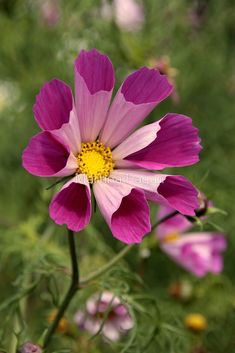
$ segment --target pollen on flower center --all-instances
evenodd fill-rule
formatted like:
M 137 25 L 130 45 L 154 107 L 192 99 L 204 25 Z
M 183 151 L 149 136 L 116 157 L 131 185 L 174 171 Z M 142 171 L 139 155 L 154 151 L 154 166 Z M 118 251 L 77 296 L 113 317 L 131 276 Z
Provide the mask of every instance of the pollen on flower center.
M 80 152 L 77 157 L 78 163 L 78 168 L 77 173 L 86 174 L 90 183 L 105 177 L 108 177 L 110 173 L 114 168 L 114 164 L 112 158 L 112 154 L 110 148 L 106 147 L 98 140 L 91 143 L 82 143 L 82 147 Z
M 174 232 L 170 233 L 163 238 L 163 242 L 166 243 L 170 243 L 179 239 L 180 236 L 179 235 L 177 232 Z

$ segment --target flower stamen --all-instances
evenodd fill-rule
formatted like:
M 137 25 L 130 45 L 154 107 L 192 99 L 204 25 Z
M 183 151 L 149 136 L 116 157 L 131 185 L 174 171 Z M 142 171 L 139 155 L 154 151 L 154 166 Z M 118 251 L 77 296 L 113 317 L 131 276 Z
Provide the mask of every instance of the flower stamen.
M 102 178 L 108 177 L 110 173 L 114 167 L 111 150 L 110 148 L 106 147 L 98 140 L 97 141 L 86 143 L 82 143 L 81 152 L 77 155 L 78 165 L 77 173 L 82 174 L 86 174 L 90 183 L 92 183 Z
M 162 241 L 165 243 L 170 243 L 175 241 L 179 239 L 180 237 L 179 233 L 175 232 L 171 232 L 173 233 L 170 233 L 164 237 Z

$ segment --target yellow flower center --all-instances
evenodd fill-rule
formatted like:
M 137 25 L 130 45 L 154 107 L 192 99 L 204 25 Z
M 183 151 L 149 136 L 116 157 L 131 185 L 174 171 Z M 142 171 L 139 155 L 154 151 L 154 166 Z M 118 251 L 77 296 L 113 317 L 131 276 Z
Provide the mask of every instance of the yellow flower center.
M 110 148 L 106 147 L 98 140 L 91 143 L 82 143 L 82 147 L 80 152 L 77 157 L 78 163 L 78 168 L 77 173 L 86 174 L 90 183 L 92 183 L 102 178 L 108 177 L 110 173 L 114 168 L 114 164 L 112 158 L 112 154 Z
M 169 243 L 177 240 L 180 238 L 179 233 L 175 232 L 171 232 L 173 233 L 170 233 L 163 238 L 163 242 L 165 243 Z

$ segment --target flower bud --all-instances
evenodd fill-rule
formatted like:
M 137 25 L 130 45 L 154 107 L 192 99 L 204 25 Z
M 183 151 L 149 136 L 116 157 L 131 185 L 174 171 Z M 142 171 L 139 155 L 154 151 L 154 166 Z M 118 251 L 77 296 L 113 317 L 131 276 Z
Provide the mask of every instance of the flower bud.
M 187 301 L 191 299 L 193 295 L 193 289 L 192 285 L 189 281 L 185 280 L 180 280 L 182 281 L 177 281 L 172 283 L 169 288 L 169 293 L 173 298 L 178 300 Z
M 42 353 L 42 349 L 37 345 L 34 344 L 30 342 L 28 342 L 24 343 L 21 347 L 20 346 L 19 353 Z

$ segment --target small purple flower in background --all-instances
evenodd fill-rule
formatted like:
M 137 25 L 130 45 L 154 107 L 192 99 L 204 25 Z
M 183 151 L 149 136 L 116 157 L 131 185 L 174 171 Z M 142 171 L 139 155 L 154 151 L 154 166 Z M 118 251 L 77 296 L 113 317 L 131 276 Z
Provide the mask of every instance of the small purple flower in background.
M 111 4 L 108 0 L 103 0 L 101 5 L 100 12 L 102 18 L 107 21 L 111 21 L 111 20 L 115 21 L 117 25 L 121 30 L 129 32 L 137 32 L 141 30 L 144 24 L 145 18 L 144 9 L 143 5 L 135 0 L 114 0 Z
M 34 344 L 30 342 L 26 342 L 28 343 L 24 343 L 21 347 L 20 346 L 19 353 L 42 353 L 42 349 L 37 345 Z
M 195 232 L 187 233 L 194 225 L 186 219 L 183 215 L 178 214 L 159 225 L 157 229 L 157 236 L 160 242 L 160 248 L 177 263 L 200 278 L 210 272 L 215 273 L 220 273 L 223 268 L 223 258 L 221 254 L 226 248 L 227 244 L 226 240 L 223 234 L 219 234 L 215 232 Z M 165 216 L 173 211 L 170 207 L 161 206 L 158 215 L 158 219 Z M 200 208 L 201 211 L 204 208 Z
M 75 62 L 75 100 L 69 86 L 58 79 L 54 79 L 44 85 L 37 97 L 34 107 L 34 116 L 42 132 L 33 137 L 23 153 L 23 167 L 35 176 L 50 177 L 71 177 L 51 201 L 49 209 L 51 218 L 59 225 L 66 224 L 71 231 L 80 231 L 89 224 L 91 216 L 91 187 L 100 210 L 115 237 L 125 243 L 139 243 L 146 234 L 151 231 L 150 214 L 148 200 L 173 208 L 184 214 L 193 216 L 198 205 L 197 190 L 187 179 L 181 176 L 175 176 L 150 172 L 154 170 L 161 170 L 168 167 L 181 167 L 198 163 L 201 147 L 197 129 L 192 126 L 192 121 L 189 117 L 176 113 L 167 114 L 158 121 L 134 131 L 149 113 L 163 100 L 171 94 L 172 88 L 166 77 L 156 70 L 143 67 L 129 75 L 124 81 L 110 105 L 114 82 L 114 72 L 112 64 L 108 57 L 99 53 L 95 48 L 90 51 L 82 50 Z
M 192 5 L 189 9 L 188 14 L 188 18 L 189 22 L 193 28 L 198 29 L 202 26 L 205 21 L 208 14 L 209 8 L 209 0 L 194 0 L 193 2 L 192 0 Z
M 143 26 L 145 19 L 144 9 L 142 5 L 135 0 L 114 0 L 113 7 L 114 5 L 114 14 L 117 25 L 122 29 L 127 31 L 136 32 L 140 30 Z
M 88 331 L 92 335 L 94 335 L 101 331 L 100 333 L 107 339 L 111 341 L 117 341 L 133 327 L 134 323 L 132 319 L 126 306 L 120 302 L 122 301 L 112 293 L 108 291 L 106 291 L 101 294 L 96 294 L 89 299 L 86 303 L 86 307 L 84 311 L 79 310 L 75 316 L 75 321 L 78 326 L 82 329 Z
M 49 27 L 53 27 L 57 25 L 60 19 L 60 7 L 59 0 L 40 0 L 39 4 L 41 15 L 42 21 Z

